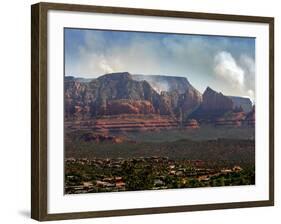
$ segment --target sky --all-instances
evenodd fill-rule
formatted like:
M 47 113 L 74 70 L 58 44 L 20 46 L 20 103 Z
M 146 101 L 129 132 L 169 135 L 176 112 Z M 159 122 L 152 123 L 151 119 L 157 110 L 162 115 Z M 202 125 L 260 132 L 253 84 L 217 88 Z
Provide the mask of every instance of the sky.
M 156 33 L 146 32 L 134 32 L 65 28 L 65 76 L 71 76 L 89 78 L 95 78 L 107 73 L 120 72 L 128 72 L 132 74 L 157 75 L 179 76 L 186 77 L 191 84 L 202 93 L 203 93 L 207 86 L 226 95 L 245 96 L 251 98 L 254 102 L 255 94 L 255 38 L 249 37 L 235 37 L 185 34 Z

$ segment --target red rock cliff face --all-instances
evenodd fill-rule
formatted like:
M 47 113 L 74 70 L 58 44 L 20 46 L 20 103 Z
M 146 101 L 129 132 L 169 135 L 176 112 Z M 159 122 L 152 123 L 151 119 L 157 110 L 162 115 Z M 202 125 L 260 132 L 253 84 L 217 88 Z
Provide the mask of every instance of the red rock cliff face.
M 130 73 L 125 72 L 123 73 L 119 73 L 107 74 L 91 80 L 89 81 L 82 80 L 74 77 L 65 77 L 65 117 L 68 119 L 76 119 L 81 120 L 95 117 L 100 115 L 129 114 L 151 114 L 156 113 L 162 115 L 168 115 L 172 117 L 178 117 L 182 114 L 185 119 L 188 113 L 198 106 L 202 100 L 202 95 L 183 77 L 173 77 L 157 76 L 159 80 L 168 83 L 172 81 L 171 87 L 168 92 L 163 91 L 160 93 L 156 92 L 147 80 L 142 80 L 138 81 L 134 79 Z M 179 86 L 179 90 L 175 89 Z
M 203 95 L 203 101 L 201 106 L 203 110 L 214 111 L 225 111 L 232 110 L 233 106 L 233 101 L 229 98 L 221 93 L 219 93 L 213 90 L 209 87 L 208 86 Z
M 181 105 L 181 109 L 186 113 L 188 113 L 192 111 L 193 109 L 198 107 L 202 102 L 202 94 L 198 91 L 194 89 L 188 89 L 183 95 L 183 99 Z
M 246 116 L 245 112 L 241 111 L 242 112 L 229 112 L 225 115 L 217 119 L 216 120 L 215 125 L 218 126 L 223 126 L 238 127 L 242 126 L 242 125 L 244 121 Z
M 105 111 L 105 115 L 110 115 L 129 114 L 154 114 L 155 112 L 154 108 L 151 102 L 144 100 L 119 100 L 112 100 L 107 103 L 107 106 Z
M 186 123 L 184 125 L 186 128 L 191 129 L 198 129 L 199 127 L 199 122 L 198 124 L 197 120 L 193 119 L 188 119 Z
M 160 96 L 146 81 L 139 82 L 132 79 L 130 74 L 125 72 L 126 73 L 120 73 L 108 74 L 101 76 L 97 79 L 93 79 L 88 82 L 82 82 L 78 78 L 70 77 L 65 77 L 65 117 L 68 119 L 80 119 L 91 118 L 100 115 L 117 113 L 118 115 L 122 110 L 126 113 L 143 113 L 154 112 L 155 108 L 159 110 L 161 101 Z M 108 106 L 114 110 L 109 113 Z M 136 101 L 136 103 L 132 103 L 131 101 Z M 147 105 L 149 101 L 151 105 Z M 164 113 L 161 110 L 160 113 Z
M 253 106 L 253 109 L 248 113 L 244 122 L 245 125 L 250 126 L 255 126 L 255 106 Z

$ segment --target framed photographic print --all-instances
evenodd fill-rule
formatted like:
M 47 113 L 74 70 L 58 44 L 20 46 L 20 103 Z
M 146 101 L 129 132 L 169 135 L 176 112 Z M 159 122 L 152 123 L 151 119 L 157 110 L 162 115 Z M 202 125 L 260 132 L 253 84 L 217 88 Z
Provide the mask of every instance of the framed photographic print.
M 130 215 L 265 206 L 272 206 L 274 202 L 274 18 L 173 11 L 48 3 L 32 4 L 32 67 L 32 218 L 42 221 L 49 220 Z

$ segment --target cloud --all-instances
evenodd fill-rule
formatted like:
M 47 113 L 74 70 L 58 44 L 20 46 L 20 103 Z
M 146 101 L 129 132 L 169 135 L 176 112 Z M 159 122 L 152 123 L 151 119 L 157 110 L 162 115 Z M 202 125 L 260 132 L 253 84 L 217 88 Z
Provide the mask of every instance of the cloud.
M 214 68 L 215 73 L 218 77 L 223 79 L 231 85 L 236 88 L 242 88 L 244 84 L 244 70 L 240 67 L 237 64 L 235 60 L 229 52 L 222 51 L 215 55 L 214 62 L 215 63 Z
M 237 61 L 230 53 L 225 51 L 221 51 L 216 54 L 214 60 L 214 72 L 218 79 L 222 80 L 226 83 L 233 88 L 237 88 L 244 96 L 247 96 L 253 100 L 255 96 L 255 64 L 254 60 L 250 57 L 244 54 L 240 55 L 239 59 Z
M 244 54 L 242 54 L 239 59 L 238 62 L 240 66 L 244 69 L 245 77 L 245 86 L 252 97 L 253 98 L 254 98 L 255 88 L 255 63 L 254 59 Z
M 209 86 L 228 95 L 254 95 L 255 90 L 253 81 L 255 73 L 255 62 L 253 58 L 248 55 L 254 55 L 253 47 L 248 45 L 249 40 L 226 37 L 218 37 L 191 35 L 157 34 L 134 32 L 101 31 L 93 30 L 76 30 L 75 36 L 69 31 L 67 37 L 66 60 L 65 70 L 67 75 L 80 76 L 88 78 L 97 77 L 107 73 L 128 71 L 133 74 L 165 75 L 178 76 L 185 76 L 195 88 L 202 92 Z
M 125 44 L 119 39 L 111 39 L 106 37 L 104 32 L 89 32 L 83 31 L 86 32 L 83 39 L 84 43 L 80 45 L 76 56 L 76 60 L 66 61 L 67 64 L 66 69 L 68 75 L 72 75 L 79 74 L 83 76 L 90 76 L 95 77 L 108 72 L 108 71 L 115 72 L 127 71 L 132 73 L 145 74 L 158 74 L 180 76 L 188 75 L 191 80 L 194 76 L 207 75 L 207 71 L 211 69 L 212 63 L 212 50 L 213 46 L 208 43 L 198 36 L 161 35 L 155 38 L 153 35 L 131 33 Z
M 85 43 L 79 47 L 77 58 L 76 62 L 68 62 L 68 67 L 72 69 L 67 69 L 68 75 L 78 74 L 83 76 L 96 77 L 106 73 L 127 71 L 132 73 L 155 74 L 159 74 L 159 68 L 163 68 L 161 58 L 155 48 L 160 48 L 160 43 L 152 39 L 147 39 L 136 37 L 134 37 L 124 45 L 117 43 L 113 44 L 101 35 L 87 33 L 85 40 L 84 38 Z
M 114 70 L 111 65 L 110 65 L 106 59 L 101 59 L 98 63 L 100 69 L 105 73 L 113 73 L 114 71 Z

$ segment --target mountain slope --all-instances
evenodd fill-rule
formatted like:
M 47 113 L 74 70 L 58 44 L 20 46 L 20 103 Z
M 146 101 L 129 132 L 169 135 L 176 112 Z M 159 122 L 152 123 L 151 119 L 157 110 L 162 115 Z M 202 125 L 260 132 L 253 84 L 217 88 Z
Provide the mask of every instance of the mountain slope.
M 201 94 L 188 82 L 186 78 L 158 76 L 158 78 L 169 83 L 169 80 L 174 80 L 171 85 L 168 91 L 162 91 L 159 94 L 144 77 L 143 75 L 140 81 L 136 80 L 134 76 L 127 72 L 120 73 L 112 73 L 101 76 L 89 82 L 82 81 L 73 77 L 65 77 L 65 114 L 66 118 L 77 118 L 82 119 L 106 114 L 147 113 L 147 112 L 177 117 L 183 114 L 184 116 L 195 108 L 199 106 L 202 100 Z M 185 91 L 181 94 L 178 90 L 177 87 L 180 87 L 180 91 Z M 137 101 L 137 104 L 132 101 Z M 149 76 L 148 80 L 152 78 Z
M 191 118 L 193 118 L 197 119 L 201 121 L 205 121 L 209 122 L 214 123 L 216 119 L 220 117 L 225 113 L 233 110 L 233 103 L 231 99 L 221 93 L 217 92 L 209 87 L 207 87 L 203 94 L 203 98 L 202 103 L 191 115 Z
M 233 102 L 233 106 L 237 108 L 241 107 L 242 108 L 244 112 L 249 113 L 252 109 L 252 103 L 250 99 L 245 97 L 232 96 L 228 96 Z
M 86 79 L 71 77 L 65 77 L 64 85 L 65 89 L 65 118 L 68 120 L 82 120 L 100 117 L 104 115 L 108 115 L 112 116 L 117 115 L 167 115 L 170 119 L 174 119 L 182 126 L 191 119 L 196 119 L 195 122 L 210 122 L 215 124 L 219 121 L 224 121 L 220 123 L 226 123 L 230 120 L 234 123 L 240 122 L 240 114 L 245 114 L 241 117 L 249 117 L 249 123 L 254 123 L 254 113 L 250 100 L 247 98 L 231 96 L 226 96 L 219 92 L 217 92 L 209 87 L 204 91 L 203 95 L 190 84 L 187 79 L 183 77 L 165 76 L 158 76 L 132 75 L 127 72 L 106 74 L 95 79 Z M 252 113 L 252 115 L 247 116 L 248 113 Z

